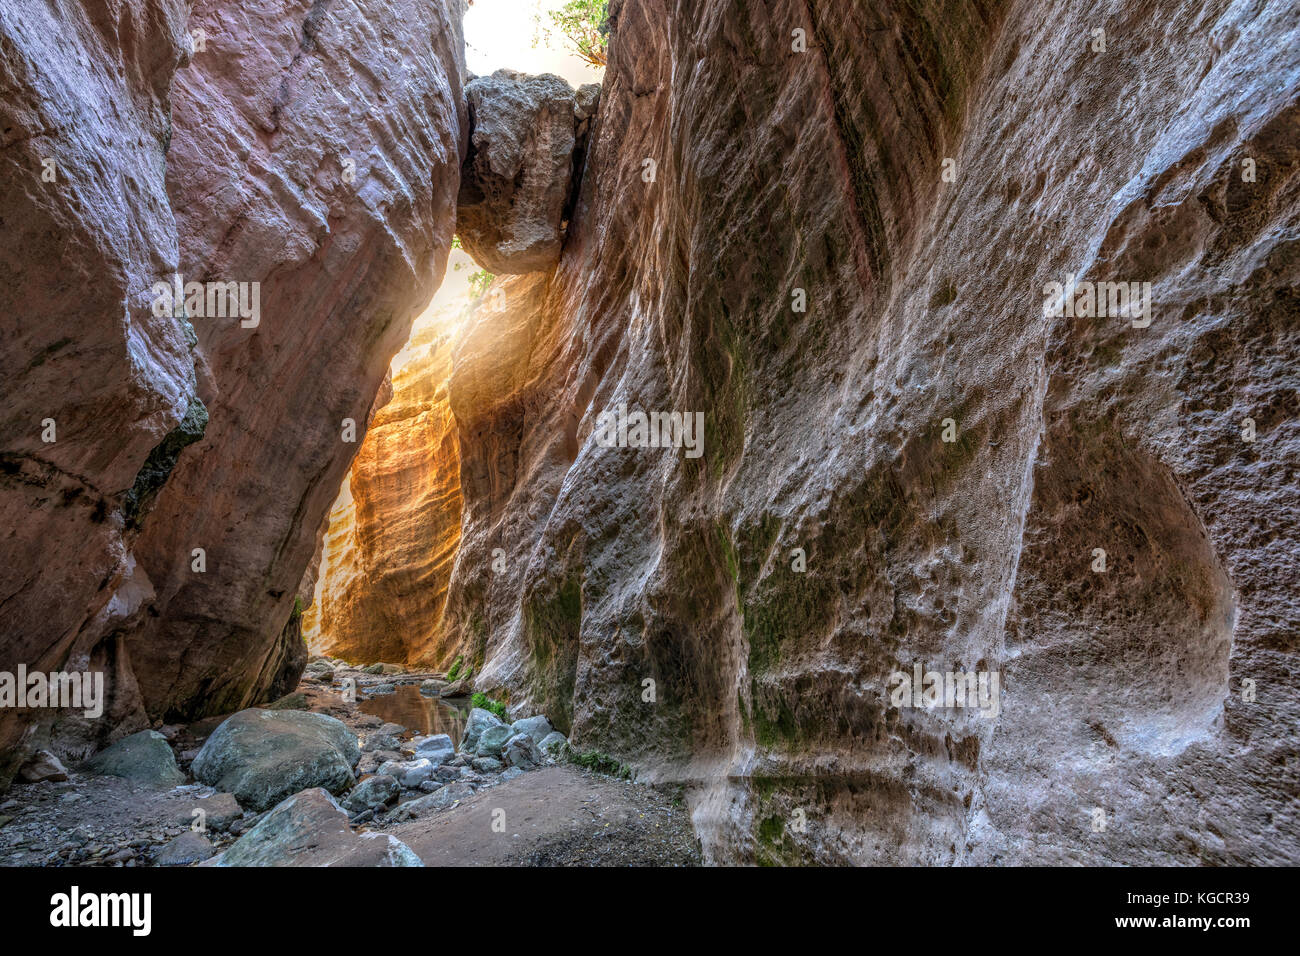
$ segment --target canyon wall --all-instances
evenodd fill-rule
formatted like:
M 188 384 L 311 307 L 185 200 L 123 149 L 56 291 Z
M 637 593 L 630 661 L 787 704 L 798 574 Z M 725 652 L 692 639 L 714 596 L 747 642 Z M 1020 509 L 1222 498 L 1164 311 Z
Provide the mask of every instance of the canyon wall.
M 59 746 L 65 753 L 152 722 L 234 710 L 291 688 L 306 659 L 295 602 L 331 503 L 368 424 L 389 363 L 442 278 L 451 241 L 465 132 L 462 0 L 382 0 L 362 6 L 325 0 L 170 3 L 140 0 L 110 5 L 21 2 L 0 12 L 4 104 L 0 260 L 5 328 L 3 442 L 3 664 L 48 670 L 93 667 L 107 672 L 112 714 L 90 727 L 63 719 Z M 49 732 L 50 715 L 4 713 L 0 743 L 10 764 Z M 158 305 L 154 284 L 177 276 L 208 288 L 179 308 Z M 233 282 L 248 310 L 235 316 L 219 293 Z M 45 159 L 56 160 L 57 181 L 42 180 Z M 57 425 L 57 443 L 45 439 L 47 418 Z
M 412 322 L 441 282 L 450 242 L 464 141 L 460 0 L 392 0 L 360 6 L 302 0 L 261 0 L 236 7 L 221 2 L 196 3 L 190 25 L 206 31 L 208 49 L 177 79 L 168 178 L 181 240 L 181 272 L 187 277 L 261 282 L 260 323 L 199 321 L 199 390 L 209 409 L 209 429 L 166 482 L 135 551 L 157 590 L 156 611 L 127 634 L 133 666 L 150 674 L 144 698 L 150 714 L 173 718 L 231 711 L 293 687 L 306 656 L 300 641 L 280 639 L 324 520 L 360 441 L 390 360 L 406 341 Z M 207 572 L 194 574 L 189 555 L 196 546 L 206 549 Z
M 386 662 L 416 666 L 436 664 L 442 655 L 442 618 L 452 563 L 458 545 L 461 510 L 457 433 L 448 398 L 453 337 L 467 302 L 458 302 L 419 319 L 406 346 L 394 360 L 390 399 L 377 411 L 329 516 L 314 599 L 304 615 L 304 634 L 310 652 L 338 657 L 359 664 Z
M 125 502 L 135 487 L 147 487 L 146 462 L 171 432 L 192 440 L 201 429 L 202 405 L 196 401 L 192 330 L 184 319 L 152 313 L 150 286 L 177 268 L 177 236 L 164 181 L 172 77 L 189 57 L 184 3 L 138 0 L 113 6 L 17 1 L 0 8 L 0 351 L 0 670 L 13 674 L 21 664 L 38 671 L 92 666 L 120 675 L 121 643 L 103 634 L 105 622 L 130 611 L 135 564 Z M 16 747 L 42 714 L 16 711 L 9 702 L 0 713 L 0 788 L 25 754 Z M 192 429 L 179 428 L 193 406 Z M 118 702 L 119 717 L 132 710 L 129 702 Z
M 507 314 L 479 314 L 456 347 L 450 397 L 459 428 L 464 524 L 445 615 L 455 641 L 483 663 L 474 682 L 657 779 L 683 781 L 709 859 L 774 863 L 1299 863 L 1295 583 L 1300 529 L 1296 371 L 1300 208 L 1300 11 L 1286 2 L 1195 0 L 836 2 L 829 0 L 615 0 L 609 68 L 562 257 L 554 271 L 497 281 Z M 602 447 L 601 413 L 626 410 L 704 413 L 703 456 L 681 448 Z M 900 703 L 893 674 L 922 670 L 997 673 L 997 713 Z M 1087 282 L 1138 283 L 1130 309 L 1086 315 Z M 1078 317 L 1046 308 L 1051 282 L 1078 286 Z

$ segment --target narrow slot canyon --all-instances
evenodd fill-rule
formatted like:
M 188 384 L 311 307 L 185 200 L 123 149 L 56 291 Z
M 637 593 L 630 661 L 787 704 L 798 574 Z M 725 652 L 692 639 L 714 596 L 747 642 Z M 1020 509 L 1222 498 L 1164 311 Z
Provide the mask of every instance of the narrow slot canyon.
M 1300 10 L 1283 0 L 352 0 L 8 0 L 0 20 L 0 866 L 510 866 L 1268 867 L 1300 865 L 1300 366 Z

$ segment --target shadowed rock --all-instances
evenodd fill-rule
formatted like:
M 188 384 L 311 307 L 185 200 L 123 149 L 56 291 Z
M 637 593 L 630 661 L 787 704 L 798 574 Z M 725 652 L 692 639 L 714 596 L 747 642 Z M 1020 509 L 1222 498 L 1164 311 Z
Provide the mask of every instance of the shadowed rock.
M 549 74 L 532 76 L 500 69 L 489 77 L 474 78 L 465 86 L 472 128 L 469 153 L 464 164 L 457 210 L 457 232 L 467 253 L 493 274 L 518 274 L 548 270 L 558 261 L 564 236 L 563 216 L 570 189 L 579 110 L 584 121 L 594 107 L 592 91 L 586 86 L 580 105 L 572 88 L 562 78 Z

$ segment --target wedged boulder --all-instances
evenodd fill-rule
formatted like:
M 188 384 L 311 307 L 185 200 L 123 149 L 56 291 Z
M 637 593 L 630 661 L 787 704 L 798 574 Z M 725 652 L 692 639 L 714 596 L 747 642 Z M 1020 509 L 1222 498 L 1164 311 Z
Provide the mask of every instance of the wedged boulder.
M 252 829 L 212 863 L 217 866 L 312 866 L 316 867 L 345 866 L 363 867 L 372 866 L 418 867 L 424 865 L 409 847 L 394 837 L 375 833 L 356 834 L 349 826 L 347 813 L 328 792 L 320 788 L 313 788 L 289 797 L 280 803 Z
M 321 714 L 294 711 L 274 712 L 253 708 L 232 715 L 209 737 L 190 768 L 198 780 L 235 795 L 241 805 L 260 811 L 276 805 L 287 796 L 315 786 L 336 793 L 349 789 L 356 783 L 352 770 L 361 757 L 357 739 L 341 721 Z
M 495 757 L 500 756 L 507 742 L 515 735 L 513 730 L 507 725 L 499 724 L 485 728 L 479 737 L 475 750 L 476 755 L 480 757 Z
M 393 776 L 380 774 L 367 778 L 348 794 L 342 805 L 350 813 L 354 814 L 384 806 L 400 795 L 401 787 Z
M 471 765 L 474 770 L 483 773 L 496 773 L 502 771 L 504 765 L 502 761 L 495 757 L 485 756 L 483 757 L 477 757 L 471 761 Z
M 145 786 L 156 787 L 172 787 L 185 782 L 185 776 L 178 768 L 172 749 L 163 735 L 148 729 L 125 738 L 90 758 L 85 764 L 86 769 L 99 774 L 120 777 Z
M 463 753 L 471 753 L 475 752 L 480 738 L 484 731 L 491 727 L 505 727 L 504 723 L 492 713 L 482 708 L 473 708 L 467 720 L 460 743 L 459 750 Z
M 554 731 L 548 719 L 541 715 L 515 720 L 511 726 L 515 733 L 526 733 L 538 744 Z
M 494 274 L 522 274 L 547 270 L 558 262 L 564 235 L 563 217 L 571 186 L 574 150 L 576 142 L 577 104 L 574 90 L 561 78 L 552 74 L 530 75 L 500 69 L 490 76 L 473 78 L 465 87 L 472 127 L 469 153 L 462 168 L 456 229 L 466 251 L 483 267 Z

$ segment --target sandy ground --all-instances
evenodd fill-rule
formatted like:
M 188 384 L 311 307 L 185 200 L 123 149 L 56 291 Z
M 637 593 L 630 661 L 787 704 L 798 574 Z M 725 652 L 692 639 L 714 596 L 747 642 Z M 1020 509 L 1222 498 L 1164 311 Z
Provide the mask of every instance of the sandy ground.
M 700 864 L 700 852 L 685 807 L 668 794 L 648 786 L 597 774 L 570 766 L 556 766 L 537 770 L 475 794 L 463 803 L 441 813 L 383 829 L 402 840 L 430 866 L 514 865 L 519 866 L 688 866 Z

